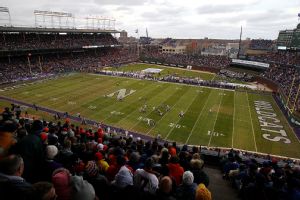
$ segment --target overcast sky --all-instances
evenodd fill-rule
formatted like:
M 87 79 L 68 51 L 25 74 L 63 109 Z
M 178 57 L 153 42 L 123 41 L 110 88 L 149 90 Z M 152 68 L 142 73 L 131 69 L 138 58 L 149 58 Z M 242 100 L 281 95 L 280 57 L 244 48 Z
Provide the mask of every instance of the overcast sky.
M 119 30 L 126 30 L 132 36 L 144 36 L 147 28 L 150 37 L 161 38 L 165 37 L 180 38 L 202 38 L 204 37 L 213 38 L 234 39 L 239 38 L 240 26 L 243 25 L 243 37 L 270 39 L 276 39 L 278 35 L 279 30 L 295 28 L 298 22 L 297 16 L 300 11 L 300 0 L 1 0 L 0 6 L 4 6 L 9 8 L 13 25 L 34 25 L 34 10 L 41 10 L 65 12 L 69 12 L 74 14 L 76 18 L 82 18 L 90 16 L 101 16 L 110 17 L 116 19 L 116 28 Z M 76 20 L 77 26 L 86 24 L 82 21 Z M 2 24 L 5 16 L 1 13 L 0 18 Z M 137 28 L 139 30 L 138 35 L 134 32 Z

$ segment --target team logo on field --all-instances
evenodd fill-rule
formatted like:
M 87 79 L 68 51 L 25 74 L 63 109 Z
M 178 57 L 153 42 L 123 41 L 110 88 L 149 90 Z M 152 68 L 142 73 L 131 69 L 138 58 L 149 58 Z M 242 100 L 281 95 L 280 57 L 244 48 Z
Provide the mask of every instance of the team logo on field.
M 127 92 L 127 89 L 121 89 L 119 90 L 118 90 L 110 94 L 106 95 L 108 97 L 114 97 L 115 95 L 116 94 L 118 100 L 124 99 L 126 97 L 134 93 L 135 92 L 137 91 L 135 90 L 129 90 L 129 92 Z

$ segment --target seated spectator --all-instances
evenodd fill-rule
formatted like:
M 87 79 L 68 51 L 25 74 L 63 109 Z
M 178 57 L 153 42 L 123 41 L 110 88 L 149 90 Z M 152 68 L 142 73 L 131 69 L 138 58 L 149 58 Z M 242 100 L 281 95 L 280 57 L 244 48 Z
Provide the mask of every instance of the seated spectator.
M 22 157 L 21 157 L 17 155 L 10 155 L 0 160 L 0 189 L 1 199 L 7 199 L 30 200 L 32 197 L 32 185 L 25 180 L 22 176 L 24 169 L 24 163 Z
M 95 191 L 97 197 L 101 199 L 109 199 L 109 191 L 110 193 L 109 187 L 109 183 L 106 177 L 100 174 L 99 175 L 99 170 L 95 162 L 93 161 L 88 161 L 88 162 L 85 167 L 84 178 L 94 187 Z
M 186 171 L 183 173 L 182 184 L 178 186 L 176 193 L 176 199 L 179 200 L 194 200 L 195 198 L 195 194 L 197 186 L 196 182 L 195 184 L 194 182 L 194 178 L 193 173 L 189 171 Z
M 133 172 L 132 168 L 127 165 L 126 166 L 126 161 L 124 157 L 125 156 L 118 156 L 117 160 L 117 164 L 120 166 L 121 166 L 118 172 L 115 176 L 115 178 L 113 182 L 113 184 L 120 188 L 124 188 L 128 186 L 129 185 L 133 185 Z
M 72 192 L 71 179 L 71 175 L 69 171 L 67 169 L 63 168 L 59 168 L 53 172 L 52 178 L 52 182 L 54 186 L 57 196 L 57 200 L 70 200 L 71 198 Z
M 159 189 L 157 191 L 156 198 L 159 200 L 175 200 L 175 198 L 172 194 L 172 181 L 170 177 L 166 176 L 164 176 L 160 181 L 159 185 Z
M 194 184 L 195 182 L 198 186 L 201 183 L 203 183 L 207 188 L 209 184 L 209 178 L 207 174 L 203 171 L 204 162 L 203 160 L 199 158 L 200 159 L 192 159 L 190 162 L 190 169 L 194 176 Z
M 176 182 L 176 184 L 177 186 L 181 184 L 182 178 L 183 172 L 184 174 L 184 169 L 180 166 L 179 162 L 179 158 L 176 156 L 172 156 L 170 159 L 170 163 L 168 165 L 169 172 L 169 176 L 174 178 Z
M 43 175 L 44 175 L 46 181 L 51 181 L 52 174 L 56 169 L 64 167 L 63 166 L 63 165 L 55 160 L 54 159 L 58 153 L 58 150 L 56 146 L 52 145 L 48 145 L 46 148 L 46 159 L 44 163 L 44 171 Z
M 34 184 L 33 185 L 33 200 L 55 200 L 57 197 L 55 190 L 52 183 L 46 182 L 38 182 Z
M 95 191 L 93 187 L 90 183 L 85 180 L 84 181 L 82 176 L 76 176 L 76 175 L 71 177 L 72 195 L 72 200 L 95 200 L 96 198 Z
M 195 200 L 210 200 L 212 199 L 211 194 L 211 192 L 206 188 L 204 184 L 199 184 L 196 190 Z
M 153 166 L 153 162 L 151 158 L 148 158 L 145 163 L 144 169 L 137 169 L 134 175 L 134 186 L 138 188 L 143 191 L 151 193 L 151 194 L 155 194 L 158 187 L 159 182 L 157 177 L 156 176 L 154 171 L 152 170 Z

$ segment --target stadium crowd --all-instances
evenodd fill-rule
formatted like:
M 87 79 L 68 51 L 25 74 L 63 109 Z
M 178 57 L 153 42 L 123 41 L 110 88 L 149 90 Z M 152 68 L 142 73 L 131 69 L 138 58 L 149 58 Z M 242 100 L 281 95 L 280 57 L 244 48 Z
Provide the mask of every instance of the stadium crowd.
M 68 49 L 81 48 L 84 46 L 92 46 L 113 45 L 117 45 L 118 41 L 110 34 L 47 34 L 25 33 L 14 33 L 16 34 L 8 33 L 0 33 L 0 50 L 14 50 L 25 49 L 29 50 L 40 49 Z
M 240 198 L 246 200 L 254 199 L 291 200 L 295 200 L 300 199 L 300 166 L 296 166 L 292 163 L 287 163 L 282 166 L 279 165 L 277 160 L 273 159 L 266 161 L 261 164 L 254 159 L 242 160 L 238 151 L 231 150 L 230 152 L 221 159 L 221 166 L 223 174 L 223 177 L 231 182 L 232 186 L 238 190 Z
M 119 65 L 123 63 L 133 62 L 137 60 L 137 55 L 131 54 L 127 51 L 123 49 L 121 50 L 117 48 L 108 48 L 104 49 L 92 51 L 76 52 L 64 54 L 56 54 L 38 55 L 30 56 L 29 58 L 25 56 L 21 57 L 16 57 L 9 59 L 0 59 L 0 73 L 1 75 L 0 80 L 0 84 L 8 83 L 23 80 L 44 76 L 48 74 L 53 74 L 71 72 L 73 71 L 92 72 L 96 70 L 96 68 L 107 66 L 112 66 Z
M 87 200 L 102 199 L 164 199 L 207 200 L 212 199 L 211 193 L 207 188 L 209 184 L 209 178 L 203 170 L 204 164 L 198 146 L 188 150 L 186 145 L 180 148 L 174 143 L 170 144 L 166 142 L 161 144 L 155 139 L 151 141 L 144 141 L 139 138 L 134 139 L 131 135 L 127 137 L 114 136 L 109 130 L 104 130 L 100 125 L 96 131 L 75 126 L 67 119 L 62 123 L 55 123 L 36 120 L 29 120 L 21 118 L 16 120 L 14 116 L 15 106 L 4 109 L 0 123 L 0 189 L 1 199 L 33 199 L 54 200 L 83 199 Z
M 271 50 L 273 48 L 274 44 L 273 40 L 269 40 L 257 39 L 252 39 L 249 45 L 249 48 L 255 50 Z
M 171 64 L 182 65 L 184 66 L 189 65 L 201 67 L 202 67 L 223 68 L 229 66 L 230 62 L 230 59 L 226 56 L 210 56 L 194 55 L 180 54 L 176 54 L 162 53 L 145 51 L 140 57 L 141 60 L 151 62 L 156 62 L 164 64 Z
M 218 73 L 219 76 L 225 78 L 232 78 L 234 79 L 243 81 L 248 82 L 252 81 L 253 77 L 253 76 L 248 74 L 244 72 L 245 73 L 240 72 L 237 72 L 225 69 L 221 69 Z

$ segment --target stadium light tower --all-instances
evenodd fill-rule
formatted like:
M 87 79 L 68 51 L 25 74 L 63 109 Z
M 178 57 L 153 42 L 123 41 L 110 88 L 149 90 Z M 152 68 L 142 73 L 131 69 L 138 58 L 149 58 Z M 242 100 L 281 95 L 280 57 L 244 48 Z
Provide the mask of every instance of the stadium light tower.
M 47 27 L 47 24 L 50 17 L 50 23 L 52 28 L 57 28 L 56 24 L 58 24 L 59 29 L 60 28 L 65 27 L 70 28 L 69 22 L 71 18 L 72 19 L 71 22 L 73 23 L 72 27 L 74 28 L 74 17 L 72 13 L 58 12 L 48 11 L 34 10 L 35 20 L 35 27 L 41 27 L 39 26 L 46 27 Z M 65 26 L 62 26 L 62 20 L 65 20 Z M 40 19 L 41 18 L 43 19 Z
M 86 28 L 89 29 L 107 30 L 115 30 L 115 24 L 116 20 L 114 19 L 107 18 L 103 17 L 86 17 Z
M 8 7 L 0 7 L 0 13 L 4 14 L 5 16 L 6 14 L 6 18 L 4 18 L 0 17 L 0 20 L 3 21 L 4 21 L 4 25 L 12 26 L 11 21 L 11 17 Z M 7 25 L 7 21 L 8 19 L 8 23 Z M 5 22 L 6 20 L 6 24 Z

